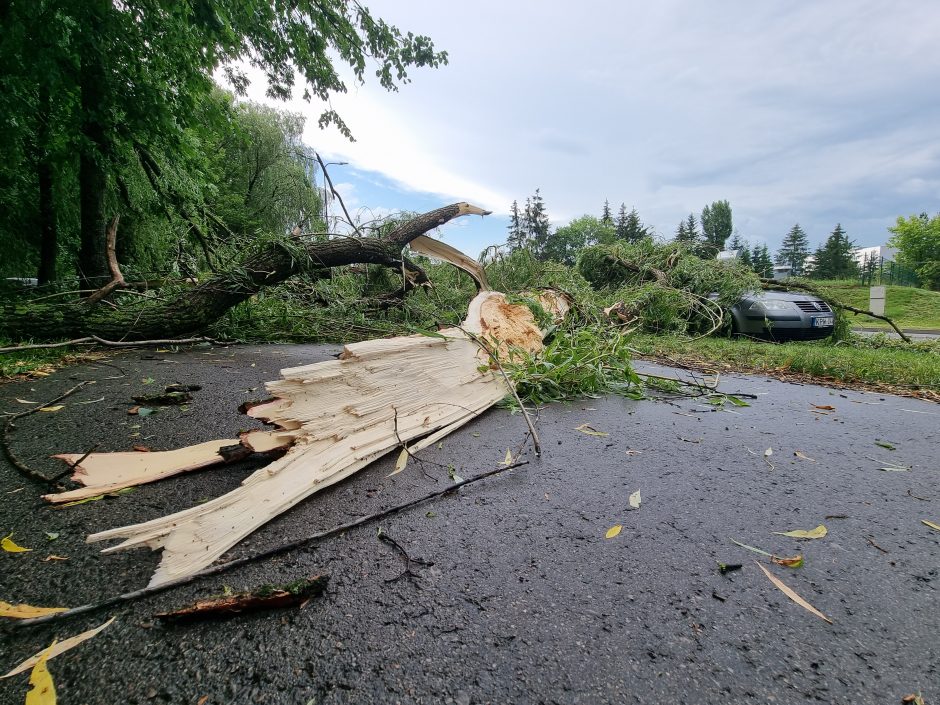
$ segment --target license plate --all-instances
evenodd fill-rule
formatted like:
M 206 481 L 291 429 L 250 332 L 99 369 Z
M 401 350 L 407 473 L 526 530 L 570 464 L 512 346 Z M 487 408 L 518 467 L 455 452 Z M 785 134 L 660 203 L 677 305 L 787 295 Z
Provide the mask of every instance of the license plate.
M 832 327 L 834 322 L 834 318 L 830 316 L 828 317 L 817 317 L 813 318 L 813 327 Z

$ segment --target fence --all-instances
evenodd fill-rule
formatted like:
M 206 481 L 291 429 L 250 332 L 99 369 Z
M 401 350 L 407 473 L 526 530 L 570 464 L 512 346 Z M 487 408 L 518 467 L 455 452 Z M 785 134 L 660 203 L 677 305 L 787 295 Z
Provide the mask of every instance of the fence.
M 915 272 L 911 269 L 883 257 L 864 257 L 860 267 L 860 283 L 867 286 L 880 285 L 919 286 L 919 280 Z

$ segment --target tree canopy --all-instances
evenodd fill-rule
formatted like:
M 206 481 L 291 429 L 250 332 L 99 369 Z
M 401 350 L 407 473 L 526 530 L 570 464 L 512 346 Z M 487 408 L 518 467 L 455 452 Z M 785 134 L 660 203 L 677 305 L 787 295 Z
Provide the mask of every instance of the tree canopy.
M 914 270 L 925 287 L 940 291 L 940 213 L 930 218 L 925 212 L 917 216 L 899 217 L 895 225 L 889 229 L 892 235 L 887 245 L 897 248 L 899 262 Z

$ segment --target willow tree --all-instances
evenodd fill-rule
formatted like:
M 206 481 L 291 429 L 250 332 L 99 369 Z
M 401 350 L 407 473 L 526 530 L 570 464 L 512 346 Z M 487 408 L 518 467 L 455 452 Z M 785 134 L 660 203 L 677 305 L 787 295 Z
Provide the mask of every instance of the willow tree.
M 324 101 L 348 88 L 338 69 L 348 66 L 356 82 L 363 82 L 370 67 L 381 86 L 392 91 L 408 81 L 409 68 L 446 64 L 446 53 L 436 51 L 429 37 L 404 32 L 376 17 L 356 1 L 330 0 L 128 0 L 118 3 L 107 0 L 7 0 L 0 3 L 0 145 L 6 160 L 0 178 L 22 186 L 17 193 L 37 199 L 41 214 L 45 257 L 55 255 L 55 192 L 63 189 L 62 180 L 73 182 L 80 224 L 78 268 L 84 288 L 97 288 L 110 277 L 106 249 L 107 195 L 122 190 L 121 170 L 128 158 L 145 162 L 186 159 L 185 129 L 207 116 L 200 106 L 214 88 L 212 75 L 223 70 L 237 94 L 245 94 L 250 82 L 242 67 L 247 64 L 262 70 L 268 96 L 284 100 L 298 90 L 308 99 Z M 327 109 L 319 117 L 321 127 L 333 125 L 349 137 L 349 129 L 335 111 Z M 11 246 L 12 227 L 4 233 L 3 249 Z

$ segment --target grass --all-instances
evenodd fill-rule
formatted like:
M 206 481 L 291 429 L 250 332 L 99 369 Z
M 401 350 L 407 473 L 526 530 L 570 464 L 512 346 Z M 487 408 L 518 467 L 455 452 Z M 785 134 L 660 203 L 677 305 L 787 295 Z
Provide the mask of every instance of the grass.
M 940 329 L 940 293 L 914 287 L 894 286 L 886 286 L 886 315 L 894 320 L 900 328 Z M 843 303 L 865 310 L 869 309 L 869 287 L 850 280 L 820 282 Z M 852 326 L 872 327 L 890 329 L 889 324 L 864 316 L 855 316 L 848 314 Z
M 23 375 L 44 376 L 59 368 L 75 362 L 82 356 L 74 350 L 67 348 L 55 348 L 23 351 L 7 353 L 0 353 L 0 381 L 11 379 Z M 13 344 L 0 339 L 0 347 L 5 347 Z
M 881 336 L 871 339 L 850 338 L 837 344 L 827 341 L 799 342 L 777 344 L 745 339 L 734 339 L 715 337 L 691 341 L 673 336 L 658 336 L 643 334 L 634 336 L 630 346 L 646 355 L 683 362 L 697 362 L 742 371 L 763 373 L 778 376 L 796 373 L 813 377 L 823 381 L 835 381 L 848 384 L 879 385 L 940 390 L 940 341 L 928 341 L 904 347 Z

